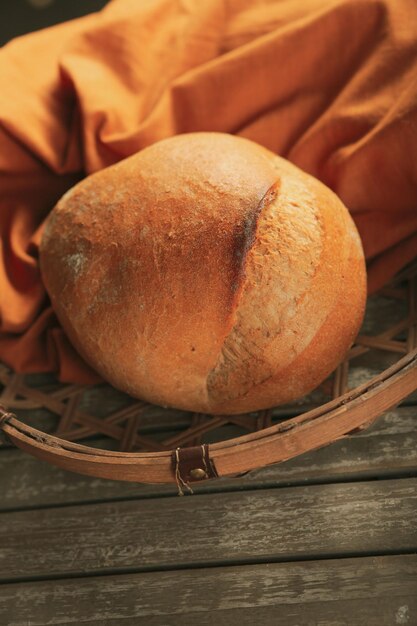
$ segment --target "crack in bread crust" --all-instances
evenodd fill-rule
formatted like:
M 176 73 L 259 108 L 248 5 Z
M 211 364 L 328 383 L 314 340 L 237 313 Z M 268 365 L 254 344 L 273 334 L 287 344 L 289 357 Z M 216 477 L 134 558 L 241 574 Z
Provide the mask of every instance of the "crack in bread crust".
M 267 350 L 282 332 L 286 332 L 297 315 L 299 305 L 309 290 L 317 269 L 320 265 L 323 246 L 323 230 L 316 197 L 313 191 L 293 176 L 291 170 L 283 178 L 279 193 L 266 197 L 260 208 L 252 245 L 246 257 L 245 275 L 235 313 L 235 322 L 223 345 L 217 362 L 207 378 L 208 401 L 213 405 L 245 396 L 250 390 L 276 375 L 277 371 L 292 361 L 312 338 L 316 328 L 315 324 L 301 336 L 295 327 L 286 339 L 287 353 L 280 355 L 279 361 L 267 359 Z M 278 176 L 282 175 L 281 160 L 276 157 L 274 161 Z

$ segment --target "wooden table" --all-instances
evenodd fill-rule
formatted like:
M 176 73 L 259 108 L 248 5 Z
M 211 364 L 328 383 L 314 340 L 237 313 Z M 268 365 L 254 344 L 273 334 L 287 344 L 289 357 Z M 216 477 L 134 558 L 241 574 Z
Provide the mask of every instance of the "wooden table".
M 0 449 L 0 626 L 59 624 L 178 626 L 200 624 L 239 626 L 258 624 L 292 626 L 417 625 L 417 410 L 415 394 L 398 409 L 386 413 L 367 431 L 288 462 L 258 470 L 238 479 L 222 479 L 196 486 L 193 496 L 178 497 L 175 486 L 149 486 L 92 479 L 59 470 L 9 447 Z

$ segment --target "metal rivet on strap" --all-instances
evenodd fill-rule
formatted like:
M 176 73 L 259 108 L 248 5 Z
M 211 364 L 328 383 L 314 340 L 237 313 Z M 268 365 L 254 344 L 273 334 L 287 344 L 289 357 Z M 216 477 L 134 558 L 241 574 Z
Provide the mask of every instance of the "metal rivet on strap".
M 207 473 L 204 469 L 200 468 L 194 468 L 189 471 L 191 477 L 196 480 L 201 480 L 205 478 L 207 478 Z

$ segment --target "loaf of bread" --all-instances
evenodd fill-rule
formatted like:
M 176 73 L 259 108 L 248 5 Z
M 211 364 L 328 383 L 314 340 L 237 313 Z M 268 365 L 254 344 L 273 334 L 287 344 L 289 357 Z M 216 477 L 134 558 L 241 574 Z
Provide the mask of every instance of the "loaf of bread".
M 219 133 L 191 133 L 163 140 L 108 168 L 91 175 L 66 193 L 50 214 L 41 240 L 40 259 L 42 276 L 58 318 L 78 352 L 109 382 L 130 394 L 156 404 L 207 413 L 232 414 L 265 408 L 292 400 L 317 386 L 341 361 L 355 337 L 362 320 L 366 295 L 366 275 L 361 241 L 347 209 L 331 190 L 293 165 L 249 140 Z

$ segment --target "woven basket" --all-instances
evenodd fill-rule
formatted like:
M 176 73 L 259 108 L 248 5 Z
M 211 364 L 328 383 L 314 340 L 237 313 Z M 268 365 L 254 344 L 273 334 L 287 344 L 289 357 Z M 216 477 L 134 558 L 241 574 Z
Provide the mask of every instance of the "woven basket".
M 238 475 L 259 467 L 283 461 L 330 443 L 355 431 L 368 427 L 382 412 L 396 405 L 417 388 L 417 262 L 399 275 L 391 285 L 369 299 L 364 325 L 354 345 L 332 376 L 310 395 L 291 404 L 260 412 L 237 416 L 205 415 L 163 409 L 133 399 L 107 385 L 88 387 L 58 384 L 50 375 L 19 375 L 0 364 L 1 404 L 8 408 L 0 408 L 0 426 L 6 443 L 11 443 L 40 458 L 68 470 L 103 478 L 150 483 L 177 482 L 180 492 L 193 481 L 220 476 Z M 90 440 L 88 446 L 74 443 L 81 440 Z M 34 424 L 49 431 L 52 435 L 34 428 Z M 245 433 L 236 437 L 236 432 Z

